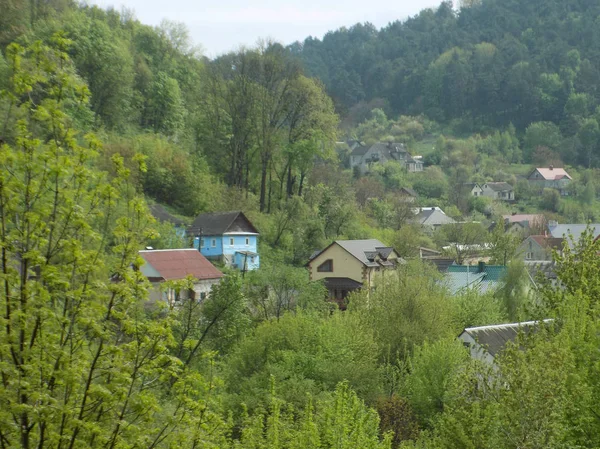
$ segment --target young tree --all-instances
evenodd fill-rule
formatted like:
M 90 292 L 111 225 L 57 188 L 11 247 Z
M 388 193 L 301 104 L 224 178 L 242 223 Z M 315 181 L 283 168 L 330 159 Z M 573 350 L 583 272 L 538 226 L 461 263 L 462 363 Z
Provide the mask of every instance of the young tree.
M 144 307 L 149 285 L 141 273 L 132 268 L 139 264 L 137 252 L 141 242 L 149 236 L 149 216 L 143 200 L 136 196 L 121 158 L 114 157 L 116 178 L 110 178 L 93 167 L 101 143 L 92 135 L 80 137 L 65 109 L 84 108 L 89 92 L 76 76 L 65 51 L 70 42 L 58 34 L 51 49 L 38 42 L 25 49 L 13 43 L 7 50 L 11 71 L 10 87 L 3 94 L 9 106 L 8 120 L 16 134 L 0 145 L 0 306 L 4 312 L 0 321 L 0 445 L 7 447 L 68 447 L 112 448 L 126 446 L 160 447 L 178 443 L 192 444 L 223 424 L 212 412 L 205 395 L 213 388 L 199 376 L 187 373 L 171 355 L 171 318 L 163 315 L 149 316 Z

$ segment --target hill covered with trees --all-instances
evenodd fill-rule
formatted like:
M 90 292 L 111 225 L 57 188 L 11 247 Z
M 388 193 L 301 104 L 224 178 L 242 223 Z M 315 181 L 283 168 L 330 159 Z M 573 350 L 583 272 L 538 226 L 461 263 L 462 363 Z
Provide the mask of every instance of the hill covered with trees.
M 369 24 L 359 24 L 327 33 L 322 40 L 311 37 L 289 48 L 300 57 L 309 74 L 322 80 L 340 112 L 363 120 L 365 105 L 383 103 L 389 114 L 424 115 L 440 123 L 451 123 L 458 133 L 488 131 L 494 128 L 506 129 L 512 123 L 520 133 L 535 121 L 553 123 L 569 142 L 572 163 L 590 164 L 590 151 L 597 158 L 598 115 L 596 108 L 600 103 L 600 36 L 598 29 L 600 6 L 596 1 L 559 1 L 483 0 L 464 2 L 457 11 L 450 2 L 444 2 L 436 9 L 428 9 L 405 21 L 395 21 L 379 30 Z

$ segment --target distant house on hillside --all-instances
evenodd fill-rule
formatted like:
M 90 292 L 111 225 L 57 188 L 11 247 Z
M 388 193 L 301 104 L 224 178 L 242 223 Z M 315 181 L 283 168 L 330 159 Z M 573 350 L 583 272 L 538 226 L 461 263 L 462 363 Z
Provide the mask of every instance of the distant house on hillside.
M 514 191 L 513 187 L 509 184 L 505 182 L 486 182 L 481 185 L 482 195 L 491 198 L 495 200 L 508 201 L 514 201 Z
M 402 198 L 404 202 L 413 202 L 418 198 L 418 194 L 412 189 L 411 188 L 401 187 L 398 193 L 398 196 Z
M 147 277 L 153 287 L 150 293 L 150 300 L 164 300 L 171 303 L 181 299 L 192 299 L 201 300 L 208 296 L 213 285 L 218 284 L 223 276 L 200 252 L 193 248 L 186 249 L 158 250 L 147 250 L 138 252 L 145 262 L 139 269 L 142 274 Z M 185 279 L 188 275 L 194 279 L 193 288 L 189 291 L 176 292 L 171 289 L 162 289 L 161 284 L 168 281 Z
M 193 246 L 209 259 L 221 261 L 227 266 L 244 271 L 259 269 L 259 256 L 257 246 L 259 232 L 241 210 L 230 212 L 210 213 L 200 214 L 194 221 L 188 231 L 193 236 Z
M 351 153 L 350 160 L 352 168 L 358 167 L 362 173 L 367 173 L 373 164 L 384 164 L 390 161 L 396 161 L 402 163 L 408 172 L 418 172 L 423 171 L 423 163 L 421 159 L 412 157 L 406 149 L 403 143 L 396 143 L 392 142 L 384 143 L 379 142 L 368 148 L 361 146 L 356 147 Z
M 479 184 L 478 183 L 474 183 L 470 182 L 472 183 L 464 183 L 465 187 L 469 189 L 470 193 L 470 195 L 474 197 L 478 197 L 483 196 L 483 190 Z
M 552 261 L 552 251 L 561 251 L 562 249 L 563 238 L 559 238 L 545 235 L 531 235 L 522 242 L 518 248 L 517 254 L 521 254 L 526 261 Z
M 443 225 L 457 222 L 455 220 L 448 216 L 439 208 L 435 207 L 430 208 L 423 208 L 417 209 L 416 215 L 412 221 L 415 223 L 420 225 L 431 230 L 435 230 Z
M 505 223 L 505 230 L 508 232 L 518 232 L 525 235 L 534 234 L 543 234 L 547 229 L 547 222 L 546 217 L 542 214 L 514 214 L 510 215 L 502 215 Z
M 383 275 L 385 270 L 394 269 L 398 263 L 404 262 L 392 248 L 375 239 L 366 240 L 337 240 L 324 249 L 313 254 L 307 264 L 311 281 L 323 280 L 328 291 L 330 299 L 338 303 L 341 308 L 345 307 L 344 301 L 350 292 L 364 287 L 373 288 L 376 277 Z
M 168 223 L 172 224 L 175 228 L 178 236 L 183 237 L 186 233 L 186 223 L 181 219 L 173 215 L 167 211 L 165 207 L 160 204 L 156 203 L 149 206 L 150 211 L 154 218 L 158 221 L 162 223 Z
M 496 358 L 506 347 L 510 342 L 514 342 L 520 333 L 526 335 L 538 328 L 541 322 L 533 321 L 474 327 L 466 328 L 458 337 L 469 350 L 472 358 L 481 361 L 493 364 Z M 552 320 L 544 320 L 544 322 L 548 322 Z
M 570 175 L 566 172 L 564 168 L 557 168 L 550 166 L 547 168 L 536 168 L 531 172 L 527 178 L 530 185 L 541 190 L 544 188 L 550 188 L 558 190 L 562 196 L 568 195 L 567 187 L 571 183 L 572 179 Z

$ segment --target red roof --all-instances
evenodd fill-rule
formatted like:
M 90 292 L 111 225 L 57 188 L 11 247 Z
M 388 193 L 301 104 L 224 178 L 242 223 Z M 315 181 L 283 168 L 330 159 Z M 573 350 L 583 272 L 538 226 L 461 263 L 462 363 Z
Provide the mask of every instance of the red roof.
M 563 239 L 549 236 L 541 235 L 532 235 L 529 237 L 535 241 L 542 247 L 547 247 L 557 249 L 562 249 Z
M 547 167 L 549 168 L 535 168 L 534 172 L 537 170 L 545 180 L 556 180 L 564 178 L 572 179 L 568 174 L 563 168 Z M 530 177 L 531 179 L 531 174 Z
M 199 280 L 206 279 L 216 279 L 220 278 L 224 275 L 218 270 L 194 247 L 189 249 L 153 250 L 145 250 L 139 252 L 140 256 L 144 259 L 149 266 L 147 270 L 141 269 L 147 277 L 153 277 L 150 272 L 154 269 L 157 273 L 151 273 L 155 275 L 157 274 L 165 280 L 173 280 L 182 279 L 190 275 L 194 278 Z

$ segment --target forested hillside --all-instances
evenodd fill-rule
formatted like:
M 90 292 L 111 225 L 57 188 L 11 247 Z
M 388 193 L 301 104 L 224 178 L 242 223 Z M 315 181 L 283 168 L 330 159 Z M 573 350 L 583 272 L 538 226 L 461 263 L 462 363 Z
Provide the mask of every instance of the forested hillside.
M 358 104 L 383 99 L 392 114 L 417 115 L 423 113 L 437 122 L 454 122 L 460 132 L 468 132 L 507 127 L 511 122 L 521 133 L 531 122 L 546 121 L 556 123 L 565 137 L 575 136 L 583 128 L 595 127 L 598 118 L 594 111 L 600 100 L 598 85 L 600 81 L 600 35 L 598 29 L 600 5 L 593 1 L 561 1 L 481 0 L 454 5 L 445 1 L 436 10 L 428 9 L 405 21 L 393 21 L 380 31 L 369 24 L 359 24 L 327 33 L 322 40 L 310 38 L 289 48 L 302 59 L 309 74 L 322 80 L 340 111 L 351 114 Z

